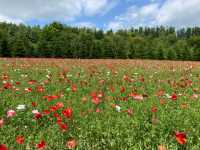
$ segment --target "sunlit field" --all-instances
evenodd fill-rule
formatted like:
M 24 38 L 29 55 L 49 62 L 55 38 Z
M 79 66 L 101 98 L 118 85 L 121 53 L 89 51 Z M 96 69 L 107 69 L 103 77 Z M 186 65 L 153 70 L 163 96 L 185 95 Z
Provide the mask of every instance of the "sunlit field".
M 162 61 L 140 60 L 81 60 L 59 59 L 12 59 L 0 58 L 0 150 L 32 150 L 36 149 L 57 150 L 71 149 L 88 150 L 199 150 L 200 148 L 200 62 Z

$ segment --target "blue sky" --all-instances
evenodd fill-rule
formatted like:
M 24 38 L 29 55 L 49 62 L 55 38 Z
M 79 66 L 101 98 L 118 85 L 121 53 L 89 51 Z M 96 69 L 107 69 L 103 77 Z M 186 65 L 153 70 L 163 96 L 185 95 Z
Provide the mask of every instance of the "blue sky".
M 200 0 L 133 0 L 0 0 L 0 21 L 12 22 L 17 23 L 22 23 L 30 25 L 34 25 L 38 24 L 42 26 L 49 23 L 53 21 L 59 21 L 65 24 L 75 26 L 82 26 L 93 27 L 107 30 L 111 28 L 115 30 L 122 28 L 126 28 L 142 26 L 157 26 L 162 25 L 179 27 L 194 26 L 199 26 L 200 24 L 199 13 L 200 15 Z

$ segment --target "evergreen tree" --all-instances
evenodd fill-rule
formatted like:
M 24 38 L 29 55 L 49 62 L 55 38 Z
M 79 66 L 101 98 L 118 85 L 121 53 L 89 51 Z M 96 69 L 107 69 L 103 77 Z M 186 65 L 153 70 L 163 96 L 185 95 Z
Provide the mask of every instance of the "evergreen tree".
M 192 60 L 200 60 L 200 27 L 189 27 L 176 30 L 174 27 L 166 27 L 162 26 L 158 27 L 144 27 L 125 29 L 121 29 L 115 32 L 112 30 L 105 31 L 97 29 L 70 27 L 57 22 L 54 22 L 43 27 L 37 26 L 27 26 L 23 24 L 15 25 L 17 24 L 4 23 L 0 23 L 0 57 L 51 57 L 74 58 L 130 58 L 165 59 Z

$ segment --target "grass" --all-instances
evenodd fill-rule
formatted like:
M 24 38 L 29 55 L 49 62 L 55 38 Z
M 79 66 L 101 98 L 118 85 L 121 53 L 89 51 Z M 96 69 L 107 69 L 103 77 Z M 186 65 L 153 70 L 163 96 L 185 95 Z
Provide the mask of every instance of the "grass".
M 37 144 L 43 140 L 45 141 L 44 149 L 51 150 L 61 150 L 71 148 L 65 144 L 72 139 L 76 141 L 74 149 L 97 150 L 105 149 L 114 150 L 123 150 L 127 149 L 134 150 L 157 150 L 159 145 L 163 145 L 167 150 L 199 150 L 200 146 L 200 104 L 199 100 L 200 76 L 199 62 L 179 62 L 140 60 L 69 60 L 44 59 L 0 59 L 0 118 L 5 121 L 0 127 L 0 144 L 4 144 L 10 150 L 37 149 Z M 179 144 L 175 135 L 176 131 L 183 132 L 186 136 L 186 144 Z M 65 117 L 62 112 L 65 108 L 70 108 L 74 111 L 71 117 Z M 65 105 L 53 112 L 49 109 L 58 102 L 62 102 Z M 56 114 L 62 118 L 62 123 L 67 125 L 68 129 L 63 129 L 58 122 L 58 117 L 55 117 Z M 36 119 L 31 110 L 37 110 L 42 114 L 42 118 Z M 16 111 L 16 115 L 12 117 L 8 118 L 6 112 L 11 109 Z M 16 137 L 20 135 L 24 137 L 24 141 L 21 145 L 16 142 Z M 27 107 L 23 110 L 17 110 L 16 107 L 21 104 Z M 48 101 L 44 96 L 51 96 L 56 95 L 55 99 Z M 10 83 L 11 87 L 5 89 L 5 83 Z M 176 94 L 176 101 L 169 97 Z M 43 114 L 44 110 L 49 110 L 50 114 Z M 93 100 L 99 100 L 100 104 L 95 104 Z M 30 92 L 26 92 L 25 88 L 31 88 Z M 36 103 L 35 108 L 32 102 Z M 38 91 L 39 88 L 44 91 Z M 134 97 L 139 95 L 140 98 Z

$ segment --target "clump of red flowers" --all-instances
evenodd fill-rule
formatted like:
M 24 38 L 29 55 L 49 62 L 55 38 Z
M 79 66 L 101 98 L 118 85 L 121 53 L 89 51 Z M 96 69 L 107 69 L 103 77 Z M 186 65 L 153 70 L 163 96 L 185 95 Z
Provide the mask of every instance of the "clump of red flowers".
M 68 130 L 68 125 L 66 123 L 58 122 L 57 123 L 62 131 L 64 132 Z
M 39 93 L 45 92 L 44 91 L 44 87 L 41 85 L 40 85 L 36 87 L 36 91 Z
M 96 94 L 98 93 L 94 92 L 92 94 L 91 92 L 92 102 L 93 104 L 98 105 L 101 103 L 101 99 L 100 99 L 103 95 L 103 93 Z
M 62 113 L 65 117 L 70 118 L 72 117 L 73 113 L 73 112 L 72 108 L 67 108 L 63 110 Z
M 24 137 L 20 135 L 16 137 L 16 143 L 19 144 L 23 144 L 24 142 Z
M 96 105 L 100 104 L 101 102 L 100 98 L 98 97 L 93 97 L 92 99 L 92 103 L 94 103 Z
M 40 141 L 37 145 L 36 143 L 36 148 L 41 150 L 45 149 L 46 144 L 44 140 Z
M 32 88 L 25 88 L 25 90 L 24 88 L 25 92 L 32 92 Z
M 12 88 L 12 84 L 8 82 L 3 84 L 4 89 L 11 89 Z
M 127 96 L 131 97 L 136 100 L 143 100 L 144 99 L 143 95 L 135 93 L 131 93 Z
M 175 135 L 176 139 L 179 144 L 184 145 L 186 142 L 186 134 L 182 132 L 177 131 L 176 133 L 175 131 Z
M 156 113 L 158 109 L 156 108 L 158 107 L 154 106 L 151 108 L 151 112 Z
M 74 83 L 71 87 L 72 92 L 76 92 L 77 91 L 77 87 Z
M 66 147 L 70 149 L 74 149 L 76 147 L 77 143 L 75 139 L 70 139 L 72 140 L 68 140 L 66 144 Z
M 30 80 L 29 79 L 28 84 L 31 85 L 37 82 L 36 80 Z
M 171 99 L 175 101 L 176 99 L 177 101 L 177 95 L 175 93 L 171 95 Z
M 124 93 L 125 91 L 125 87 L 121 87 L 120 90 L 121 93 Z
M 51 101 L 60 97 L 56 95 L 52 95 L 50 96 L 43 96 L 43 98 L 49 100 L 47 101 Z
M 0 150 L 7 150 L 7 149 L 6 145 L 2 144 L 0 144 Z
M 37 103 L 35 102 L 33 102 L 31 103 L 33 107 L 36 107 L 37 105 Z
M 37 113 L 36 112 L 35 117 L 36 120 L 42 118 L 42 114 L 41 113 Z

